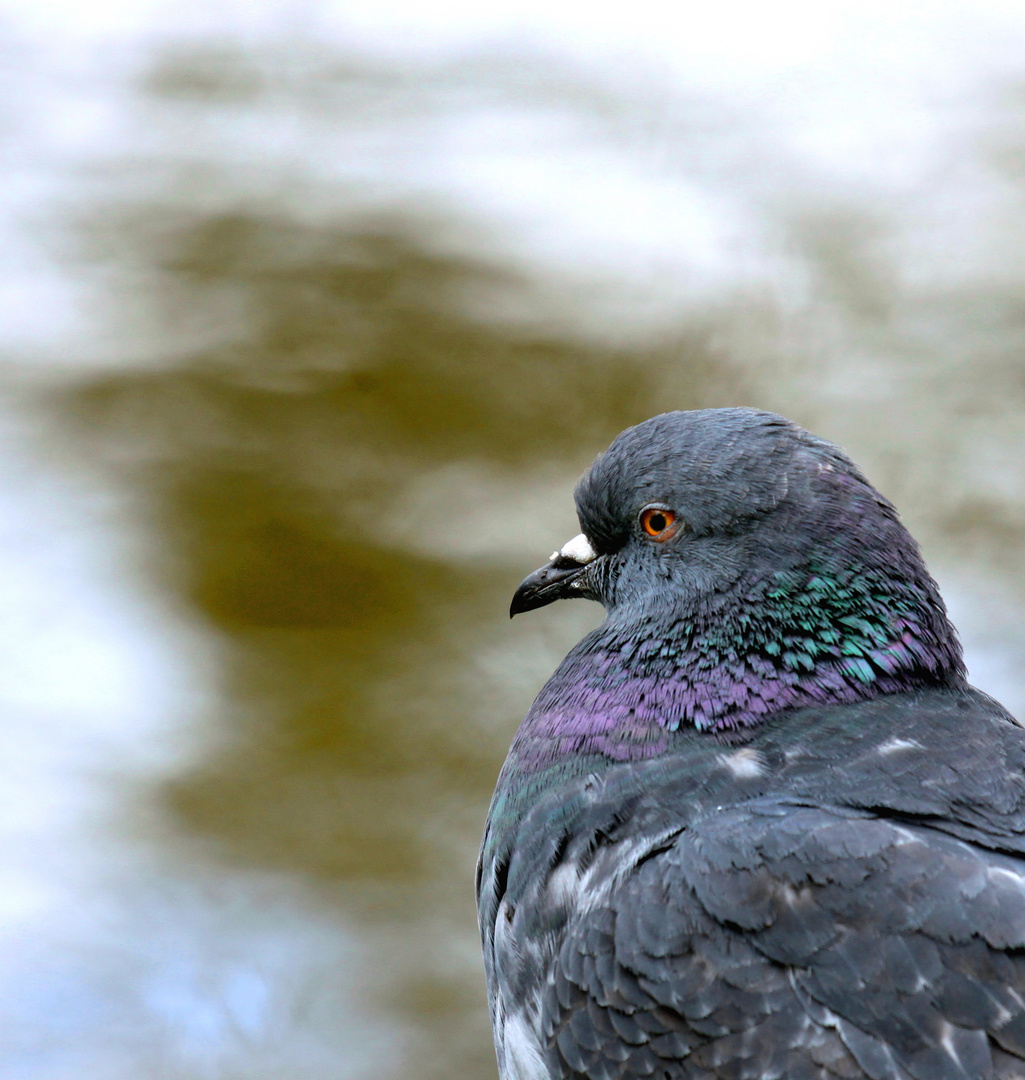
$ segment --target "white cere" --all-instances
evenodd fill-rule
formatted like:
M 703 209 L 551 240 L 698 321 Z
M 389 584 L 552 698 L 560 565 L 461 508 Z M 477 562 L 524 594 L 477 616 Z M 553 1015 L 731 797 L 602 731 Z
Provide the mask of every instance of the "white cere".
M 594 560 L 597 556 L 585 535 L 581 533 L 570 540 L 558 551 L 554 552 L 551 556 L 551 561 L 558 558 L 569 559 L 584 565 Z

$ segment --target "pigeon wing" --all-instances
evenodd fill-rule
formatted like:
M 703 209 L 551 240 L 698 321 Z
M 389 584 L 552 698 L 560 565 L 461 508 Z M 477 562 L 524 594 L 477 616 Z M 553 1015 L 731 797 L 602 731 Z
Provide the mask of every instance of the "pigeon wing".
M 552 1076 L 591 1080 L 726 1078 L 754 1080 L 869 1077 L 873 1080 L 1008 1080 L 1025 1076 L 1025 871 L 1021 859 L 974 845 L 917 821 L 860 810 L 761 798 L 701 817 L 638 859 L 602 887 L 592 879 L 568 922 L 546 986 L 541 1021 Z

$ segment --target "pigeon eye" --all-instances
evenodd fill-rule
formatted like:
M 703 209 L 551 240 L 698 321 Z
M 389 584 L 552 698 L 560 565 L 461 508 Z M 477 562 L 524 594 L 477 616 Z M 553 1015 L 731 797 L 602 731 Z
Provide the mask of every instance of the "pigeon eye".
M 672 511 L 663 507 L 654 506 L 645 508 L 640 515 L 640 525 L 647 536 L 659 542 L 665 542 L 672 538 L 677 532 L 676 514 Z

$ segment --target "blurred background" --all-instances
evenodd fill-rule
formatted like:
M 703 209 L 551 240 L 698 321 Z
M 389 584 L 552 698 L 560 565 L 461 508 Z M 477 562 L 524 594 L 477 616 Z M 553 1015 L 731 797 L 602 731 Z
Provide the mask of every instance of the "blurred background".
M 0 1070 L 2 1080 L 482 1080 L 495 1077 L 471 893 L 474 858 L 491 788 L 515 725 L 558 658 L 601 615 L 596 605 L 564 605 L 508 623 L 507 602 L 519 580 L 576 530 L 570 490 L 579 472 L 622 427 L 667 409 L 746 404 L 781 412 L 845 446 L 901 511 L 922 544 L 965 639 L 974 682 L 1025 714 L 1025 13 L 1015 2 L 556 5 L 535 0 L 225 4 L 19 2 L 0 9 L 0 146 L 0 589 L 6 614 L 0 657 Z

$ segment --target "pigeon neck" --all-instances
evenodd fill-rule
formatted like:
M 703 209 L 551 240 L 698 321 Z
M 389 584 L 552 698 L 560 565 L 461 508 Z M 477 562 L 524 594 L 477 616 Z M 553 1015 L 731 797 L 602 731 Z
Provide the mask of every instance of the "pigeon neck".
M 914 560 L 895 571 L 852 562 L 840 570 L 816 559 L 801 567 L 752 576 L 690 610 L 657 618 L 612 616 L 569 654 L 535 701 L 514 744 L 514 756 L 543 763 L 571 754 L 597 754 L 609 760 L 635 760 L 659 755 L 668 748 L 674 731 L 684 728 L 719 733 L 752 727 L 783 710 L 819 705 L 848 703 L 921 688 L 964 685 L 965 671 L 960 648 L 935 586 L 914 550 Z

